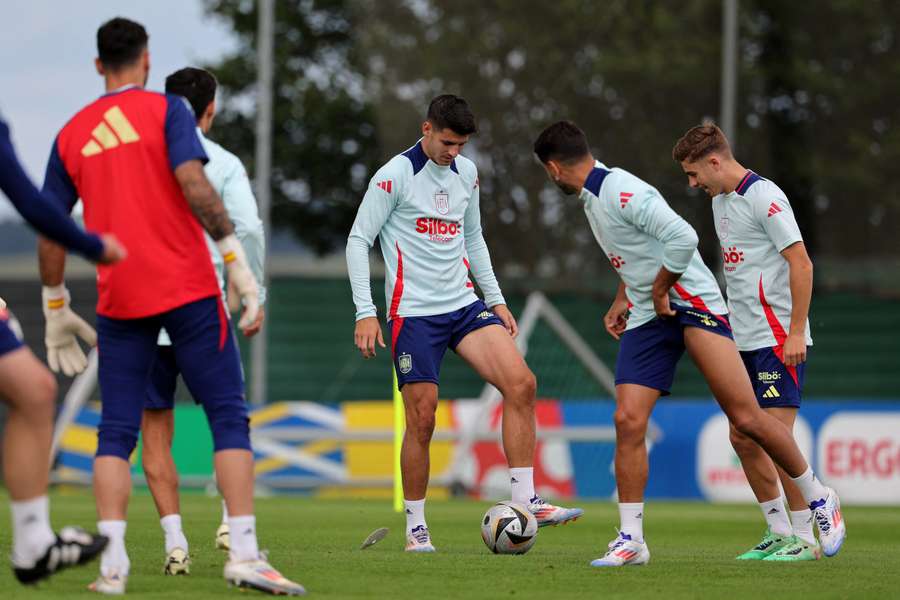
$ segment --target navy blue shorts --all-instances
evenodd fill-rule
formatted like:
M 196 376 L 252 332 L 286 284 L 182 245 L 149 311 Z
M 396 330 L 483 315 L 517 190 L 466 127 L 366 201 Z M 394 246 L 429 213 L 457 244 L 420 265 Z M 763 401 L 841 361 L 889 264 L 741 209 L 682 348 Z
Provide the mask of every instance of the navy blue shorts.
M 685 327 L 697 327 L 733 339 L 731 328 L 726 315 L 713 314 L 703 310 L 671 305 L 678 315 L 668 318 L 656 318 L 651 321 L 621 334 L 620 346 L 616 364 L 616 384 L 636 384 L 659 390 L 663 396 L 669 396 L 677 364 L 685 349 L 683 332 Z
M 794 367 L 787 367 L 780 356 L 782 347 L 768 347 L 750 351 L 741 351 L 740 353 L 754 389 L 758 401 L 761 407 L 768 408 L 788 407 L 800 408 L 802 391 L 805 375 L 806 362 Z M 807 348 L 807 359 L 809 356 L 809 348 Z
M 155 410 L 162 410 L 173 409 L 179 371 L 173 346 L 158 345 L 151 370 L 150 378 L 144 405 L 144 409 Z
M 4 355 L 20 348 L 23 346 L 23 342 L 12 329 L 9 324 L 9 313 L 5 308 L 0 311 L 0 356 Z
M 452 312 L 433 316 L 409 317 L 398 317 L 388 322 L 392 340 L 392 353 L 400 389 L 407 383 L 418 382 L 430 382 L 438 384 L 441 362 L 448 347 L 454 351 L 463 338 L 472 331 L 490 325 L 503 325 L 502 321 L 480 299 L 467 306 Z
M 140 319 L 114 319 L 98 315 L 97 320 L 100 383 L 102 408 L 97 455 L 128 456 L 135 446 L 157 352 L 157 339 L 161 327 L 165 327 L 173 343 L 174 360 L 192 396 L 204 407 L 212 432 L 216 451 L 229 448 L 249 449 L 249 424 L 244 397 L 244 385 L 239 353 L 221 298 L 217 295 L 187 304 L 162 314 Z

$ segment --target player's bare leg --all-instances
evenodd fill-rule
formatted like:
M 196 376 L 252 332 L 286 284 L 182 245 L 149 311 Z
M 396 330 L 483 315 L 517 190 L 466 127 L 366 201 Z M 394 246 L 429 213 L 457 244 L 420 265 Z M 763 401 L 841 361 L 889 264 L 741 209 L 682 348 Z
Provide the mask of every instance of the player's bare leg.
M 106 537 L 89 535 L 74 528 L 64 528 L 57 537 L 50 527 L 47 492 L 50 450 L 52 437 L 57 387 L 55 379 L 28 348 L 21 347 L 0 356 L 0 398 L 6 403 L 8 411 L 3 446 L 3 471 L 5 484 L 9 492 L 13 526 L 13 546 L 11 555 L 15 576 L 23 583 L 33 583 L 50 575 L 60 569 L 89 561 L 102 551 L 107 542 Z M 55 558 L 50 556 L 57 547 Z
M 438 386 L 431 382 L 411 382 L 405 384 L 401 391 L 405 408 L 406 428 L 401 448 L 401 471 L 406 519 L 407 552 L 432 552 L 436 549 L 432 544 L 425 517 L 425 501 L 430 470 L 430 458 L 429 449 L 435 426 L 435 417 L 438 401 Z
M 651 557 L 643 536 L 644 492 L 648 478 L 649 470 L 646 436 L 650 416 L 661 391 L 643 385 L 622 383 L 616 386 L 616 410 L 614 416 L 616 431 L 615 468 L 620 519 L 619 535 L 608 544 L 608 550 L 604 556 L 591 562 L 594 567 L 615 567 L 646 564 Z
M 705 378 L 713 394 L 735 428 L 761 446 L 777 465 L 781 467 L 797 485 L 814 514 L 825 554 L 831 556 L 838 552 L 846 535 L 846 528 L 840 510 L 839 500 L 833 490 L 824 487 L 817 479 L 800 451 L 792 434 L 785 424 L 759 407 L 734 342 L 728 338 L 694 327 L 686 327 L 684 331 L 685 346 Z
M 166 559 L 163 572 L 168 575 L 188 574 L 190 570 L 189 548 L 187 540 L 183 532 L 178 493 L 179 479 L 171 451 L 174 434 L 174 411 L 170 409 L 143 410 L 141 433 L 143 443 L 142 450 L 142 463 L 148 486 L 160 516 L 160 522 L 165 534 Z
M 511 472 L 512 500 L 528 507 L 538 520 L 539 526 L 556 525 L 575 520 L 583 514 L 582 509 L 569 509 L 547 503 L 535 493 L 533 479 L 533 464 L 535 449 L 535 412 L 536 380 L 507 330 L 500 325 L 489 325 L 470 332 L 457 344 L 456 352 L 473 367 L 480 376 L 499 390 L 503 398 L 502 436 L 504 449 Z
M 732 425 L 730 433 L 731 442 L 740 460 L 747 479 L 761 507 L 768 526 L 762 541 L 750 550 L 738 556 L 739 559 L 762 560 L 774 554 L 797 557 L 803 560 L 813 560 L 819 557 L 820 550 L 813 531 L 812 515 L 799 489 L 787 473 L 775 464 L 762 448 L 751 439 L 741 434 Z M 775 417 L 792 431 L 797 412 L 795 407 L 770 407 L 763 410 Z M 778 486 L 780 480 L 790 511 L 790 517 L 784 512 L 784 499 Z

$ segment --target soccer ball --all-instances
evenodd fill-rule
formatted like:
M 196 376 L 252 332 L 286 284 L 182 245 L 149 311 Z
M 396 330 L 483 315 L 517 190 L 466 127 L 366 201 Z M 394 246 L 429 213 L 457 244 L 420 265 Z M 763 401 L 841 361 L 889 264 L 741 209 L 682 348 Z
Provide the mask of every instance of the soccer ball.
M 526 507 L 520 504 L 507 501 L 502 501 L 491 507 L 482 518 L 481 527 L 482 538 L 489 549 L 493 552 L 499 554 L 524 554 L 535 544 L 538 528 L 538 524 L 536 519 Z

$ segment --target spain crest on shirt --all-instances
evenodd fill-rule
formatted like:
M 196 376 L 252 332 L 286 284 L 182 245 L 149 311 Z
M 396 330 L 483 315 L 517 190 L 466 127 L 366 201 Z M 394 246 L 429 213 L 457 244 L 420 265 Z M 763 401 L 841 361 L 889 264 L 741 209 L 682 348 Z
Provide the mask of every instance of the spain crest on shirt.
M 448 214 L 450 210 L 449 194 L 443 190 L 439 190 L 434 196 L 435 208 L 439 214 L 444 215 Z

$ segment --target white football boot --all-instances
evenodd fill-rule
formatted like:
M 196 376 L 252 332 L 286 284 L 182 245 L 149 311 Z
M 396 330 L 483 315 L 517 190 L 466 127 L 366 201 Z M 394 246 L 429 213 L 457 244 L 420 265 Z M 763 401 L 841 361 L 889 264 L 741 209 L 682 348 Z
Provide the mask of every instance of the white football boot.
M 608 550 L 604 556 L 595 560 L 590 563 L 592 567 L 614 567 L 630 565 L 643 565 L 648 563 L 650 558 L 650 553 L 646 543 L 633 540 L 630 535 L 619 532 L 618 536 L 608 544 Z
M 122 575 L 117 572 L 112 572 L 109 576 L 105 576 L 101 573 L 95 581 L 88 586 L 88 590 L 108 595 L 124 595 L 127 579 L 127 575 Z
M 529 502 L 528 507 L 529 511 L 534 515 L 538 523 L 538 527 L 543 527 L 549 525 L 554 526 L 576 520 L 583 515 L 584 511 L 579 508 L 566 508 L 549 504 L 539 496 L 535 495 Z
M 810 503 L 809 507 L 813 514 L 813 518 L 819 528 L 819 540 L 824 554 L 827 558 L 836 555 L 840 549 L 846 537 L 846 526 L 841 512 L 840 501 L 835 491 L 827 487 L 828 495 L 824 498 Z
M 418 525 L 411 530 L 407 535 L 407 542 L 405 552 L 411 552 L 426 553 L 435 552 L 436 550 L 431 541 L 429 530 L 423 525 Z
M 245 561 L 228 561 L 224 568 L 224 577 L 229 584 L 242 588 L 249 588 L 275 595 L 283 595 L 298 596 L 307 593 L 302 585 L 289 580 L 272 567 L 266 560 L 260 558 L 255 560 Z
M 190 567 L 191 561 L 184 549 L 176 546 L 168 555 L 164 567 L 164 575 L 186 575 L 190 573 Z
M 226 552 L 230 552 L 230 531 L 228 523 L 224 522 L 217 528 L 215 539 L 215 548 Z

